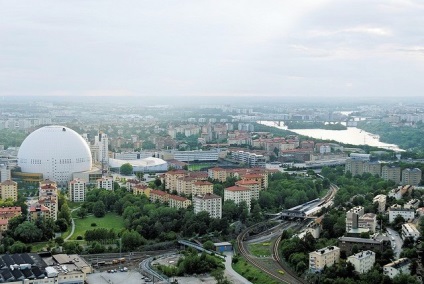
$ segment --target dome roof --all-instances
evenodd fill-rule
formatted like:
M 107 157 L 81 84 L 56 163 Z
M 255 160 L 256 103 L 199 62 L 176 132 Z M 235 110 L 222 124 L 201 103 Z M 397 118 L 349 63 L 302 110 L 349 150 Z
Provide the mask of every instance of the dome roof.
M 59 182 L 65 182 L 71 180 L 73 173 L 91 170 L 92 160 L 90 149 L 87 143 L 78 133 L 71 129 L 63 126 L 45 126 L 33 132 L 25 139 L 20 148 L 18 154 L 18 164 L 21 168 L 22 172 L 35 173 L 42 173 L 44 179 L 50 179 Z

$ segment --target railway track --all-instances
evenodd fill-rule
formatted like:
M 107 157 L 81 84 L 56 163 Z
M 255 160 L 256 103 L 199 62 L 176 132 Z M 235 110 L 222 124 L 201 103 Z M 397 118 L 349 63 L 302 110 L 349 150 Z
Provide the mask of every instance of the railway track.
M 278 261 L 279 257 L 278 250 L 278 246 L 274 245 L 273 250 L 273 258 L 276 262 L 277 265 L 273 265 L 276 267 L 271 267 L 263 263 L 256 258 L 251 256 L 248 250 L 245 245 L 244 241 L 246 236 L 249 232 L 251 230 L 261 224 L 259 223 L 244 230 L 237 238 L 237 243 L 240 253 L 250 264 L 259 269 L 271 277 L 283 283 L 292 284 L 300 284 L 304 283 L 297 278 L 293 276 L 291 272 L 286 271 L 281 267 L 281 263 Z

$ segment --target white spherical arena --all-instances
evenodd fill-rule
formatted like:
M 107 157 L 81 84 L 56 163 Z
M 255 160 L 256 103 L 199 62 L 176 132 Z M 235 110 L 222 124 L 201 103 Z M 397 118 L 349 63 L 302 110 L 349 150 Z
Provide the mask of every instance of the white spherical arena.
M 60 183 L 64 183 L 72 180 L 72 173 L 81 172 L 90 170 L 92 166 L 92 158 L 89 146 L 83 138 L 78 133 L 71 129 L 63 126 L 45 126 L 31 133 L 23 142 L 18 153 L 18 164 L 22 172 L 31 173 L 42 173 L 44 179 L 49 179 Z

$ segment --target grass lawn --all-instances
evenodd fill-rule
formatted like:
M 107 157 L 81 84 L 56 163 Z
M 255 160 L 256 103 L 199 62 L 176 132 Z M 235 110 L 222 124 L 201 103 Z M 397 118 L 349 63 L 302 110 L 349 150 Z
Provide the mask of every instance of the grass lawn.
M 113 229 L 117 232 L 124 228 L 123 218 L 115 213 L 107 213 L 103 218 L 97 218 L 93 216 L 88 216 L 83 219 L 74 219 L 75 223 L 75 231 L 70 239 L 75 240 L 79 235 L 84 237 L 85 231 L 90 230 L 97 228 L 102 228 Z M 90 225 L 95 222 L 97 225 L 95 228 Z M 63 237 L 66 237 L 65 233 Z
M 278 284 L 279 282 L 275 280 L 255 267 L 251 265 L 242 258 L 241 257 L 237 263 L 232 265 L 233 269 L 244 277 L 248 280 L 255 284 L 261 284 L 265 283 L 270 284 Z
M 266 242 L 265 243 L 251 244 L 249 244 L 248 248 L 251 253 L 252 254 L 259 257 L 266 256 L 270 256 L 271 254 L 271 252 L 270 243 Z
M 31 244 L 30 243 L 31 247 L 31 252 L 39 252 L 43 250 L 43 248 L 47 247 L 49 243 L 50 242 L 40 242 Z
M 191 171 L 199 171 L 201 169 L 206 167 L 210 167 L 214 165 L 213 163 L 203 163 L 199 164 L 189 164 L 188 169 Z
M 75 202 L 67 201 L 67 203 L 68 205 L 71 210 L 80 206 L 84 203 L 80 202 Z

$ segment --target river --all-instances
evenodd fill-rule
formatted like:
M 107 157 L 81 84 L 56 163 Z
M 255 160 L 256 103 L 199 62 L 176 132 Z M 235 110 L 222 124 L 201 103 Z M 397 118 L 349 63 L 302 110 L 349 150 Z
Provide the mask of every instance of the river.
M 346 144 L 359 145 L 366 145 L 397 151 L 404 151 L 394 144 L 384 143 L 380 141 L 378 136 L 367 132 L 355 127 L 348 127 L 347 130 L 335 130 L 313 129 L 288 129 L 291 131 L 301 135 L 311 137 L 316 139 L 331 140 Z M 258 123 L 269 126 L 287 130 L 287 126 L 285 126 L 282 121 L 279 126 L 276 121 L 259 121 Z

